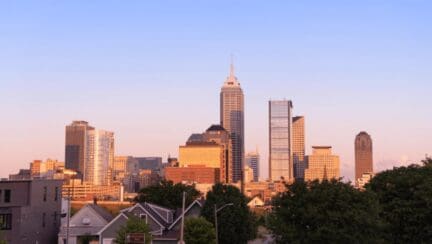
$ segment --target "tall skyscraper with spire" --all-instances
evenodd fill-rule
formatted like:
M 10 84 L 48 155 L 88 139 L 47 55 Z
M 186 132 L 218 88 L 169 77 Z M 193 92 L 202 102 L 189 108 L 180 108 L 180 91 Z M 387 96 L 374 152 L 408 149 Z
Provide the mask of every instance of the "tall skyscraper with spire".
M 222 87 L 220 94 L 220 117 L 221 125 L 229 132 L 232 143 L 232 181 L 237 182 L 241 181 L 243 183 L 244 151 L 244 96 L 240 84 L 235 76 L 233 63 L 231 63 L 230 73 Z

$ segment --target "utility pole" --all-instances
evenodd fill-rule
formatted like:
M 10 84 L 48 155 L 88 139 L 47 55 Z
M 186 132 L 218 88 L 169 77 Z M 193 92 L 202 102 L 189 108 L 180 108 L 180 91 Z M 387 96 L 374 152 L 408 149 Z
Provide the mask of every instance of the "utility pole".
M 70 216 L 71 200 L 71 192 L 69 187 L 68 191 L 68 195 L 67 212 L 67 220 L 66 237 L 66 244 L 69 244 L 69 236 L 70 220 Z
M 214 212 L 215 224 L 216 240 L 216 244 L 218 244 L 218 226 L 217 217 L 217 213 L 223 209 L 228 206 L 232 206 L 235 204 L 231 203 L 227 203 L 229 204 L 226 204 L 219 208 L 218 209 L 216 204 L 214 204 Z
M 184 239 L 184 222 L 185 208 L 185 204 L 186 192 L 183 192 L 182 207 L 182 216 L 181 227 L 181 231 L 180 235 L 181 233 L 179 244 L 185 244 Z

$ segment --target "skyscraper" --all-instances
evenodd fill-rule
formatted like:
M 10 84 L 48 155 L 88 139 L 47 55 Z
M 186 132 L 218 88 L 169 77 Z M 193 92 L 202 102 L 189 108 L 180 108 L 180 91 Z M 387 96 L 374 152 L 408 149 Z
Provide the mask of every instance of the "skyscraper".
M 289 181 L 293 180 L 294 175 L 293 170 L 294 170 L 292 156 L 293 153 L 292 148 L 292 102 L 288 100 L 279 100 L 277 101 L 269 101 L 269 165 L 270 179 L 273 181 L 277 181 L 282 180 Z
M 70 125 L 66 126 L 65 145 L 65 168 L 74 170 L 78 172 L 78 173 L 82 175 L 84 171 L 85 160 L 86 156 L 86 141 L 87 135 L 89 131 L 94 130 L 94 127 L 89 126 L 88 122 L 84 121 L 73 121 Z
M 234 182 L 243 181 L 244 151 L 244 96 L 240 84 L 234 74 L 234 67 L 232 63 L 231 66 L 230 73 L 221 89 L 220 96 L 220 119 L 222 127 L 226 129 L 231 137 L 232 145 L 232 181 Z M 243 183 L 242 188 L 243 190 Z
M 260 157 L 258 151 L 258 150 L 255 152 L 249 152 L 246 156 L 246 165 L 250 167 L 253 171 L 253 181 L 257 182 L 259 177 L 259 167 Z
M 362 175 L 366 173 L 373 173 L 373 163 L 372 140 L 369 134 L 365 132 L 361 132 L 356 136 L 355 141 L 355 181 L 357 182 L 358 179 L 362 178 Z
M 86 146 L 87 147 L 86 154 L 86 158 L 84 170 L 84 181 L 92 183 L 94 185 L 107 185 L 111 184 L 112 171 L 114 160 L 114 133 L 112 132 L 101 130 L 92 130 L 87 133 Z
M 305 175 L 304 180 L 307 181 L 329 179 L 336 178 L 336 179 L 340 177 L 340 167 L 339 156 L 332 154 L 332 146 L 313 146 L 313 151 L 312 155 L 307 156 L 306 158 L 308 166 L 305 170 Z
M 294 177 L 297 179 L 304 179 L 304 172 L 306 165 L 306 163 L 304 159 L 305 153 L 305 128 L 304 121 L 305 121 L 303 116 L 295 116 L 297 117 L 293 117 L 293 121 L 292 130 L 293 134 L 292 139 L 293 160 L 294 172 Z

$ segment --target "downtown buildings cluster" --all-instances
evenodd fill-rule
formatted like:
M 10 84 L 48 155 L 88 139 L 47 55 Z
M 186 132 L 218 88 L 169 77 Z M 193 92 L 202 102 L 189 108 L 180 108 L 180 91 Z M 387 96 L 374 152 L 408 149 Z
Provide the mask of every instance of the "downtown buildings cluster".
M 74 121 L 65 128 L 65 162 L 49 159 L 44 161 L 34 160 L 28 169 L 24 169 L 7 180 L 0 181 L 0 221 L 2 230 L 9 236 L 47 240 L 57 231 L 61 223 L 60 216 L 65 211 L 61 207 L 61 197 L 77 201 L 83 201 L 95 199 L 102 200 L 122 201 L 132 199 L 141 188 L 156 184 L 164 179 L 177 183 L 194 184 L 198 190 L 205 194 L 216 183 L 232 184 L 238 187 L 247 197 L 259 199 L 259 205 L 266 205 L 277 193 L 285 190 L 284 184 L 299 180 L 304 181 L 340 178 L 340 158 L 333 154 L 331 146 L 312 146 L 312 155 L 306 155 L 305 146 L 305 116 L 293 116 L 293 103 L 289 100 L 272 100 L 268 102 L 269 134 L 269 157 L 268 161 L 269 179 L 259 180 L 262 159 L 258 151 L 245 153 L 245 144 L 244 93 L 231 65 L 230 73 L 220 90 L 220 124 L 211 124 L 204 132 L 192 134 L 183 145 L 179 146 L 178 158 L 169 157 L 165 163 L 161 157 L 120 156 L 115 154 L 115 137 L 113 132 L 97 129 L 85 121 Z M 360 188 L 373 177 L 372 142 L 371 137 L 364 131 L 356 136 L 354 145 L 355 153 L 355 185 Z M 38 222 L 42 220 L 39 233 L 48 233 L 45 237 L 18 231 L 21 227 L 13 227 L 15 223 L 30 222 Z M 34 196 L 35 192 L 43 192 L 40 198 Z M 41 203 L 48 208 L 40 207 Z M 33 212 L 27 216 L 25 212 Z M 49 224 L 50 230 L 45 229 Z

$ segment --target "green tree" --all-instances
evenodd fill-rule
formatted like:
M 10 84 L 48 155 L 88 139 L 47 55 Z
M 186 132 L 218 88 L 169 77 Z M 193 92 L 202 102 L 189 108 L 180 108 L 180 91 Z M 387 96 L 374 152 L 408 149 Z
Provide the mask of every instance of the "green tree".
M 366 185 L 366 189 L 376 194 L 382 209 L 380 214 L 382 218 L 387 224 L 384 232 L 388 241 L 394 243 L 430 243 L 432 239 L 432 158 L 427 158 L 423 161 L 423 166 L 417 165 L 412 165 L 405 167 L 399 167 L 379 173 Z
M 212 190 L 207 193 L 206 201 L 201 213 L 208 221 L 214 224 L 215 223 L 214 214 L 214 206 L 220 207 L 229 203 L 233 203 L 233 206 L 230 206 L 218 212 L 218 233 L 219 243 L 223 244 L 226 243 L 233 243 L 240 244 L 247 243 L 247 241 L 255 238 L 257 229 L 256 226 L 256 222 L 253 214 L 252 214 L 247 206 L 247 202 L 246 198 L 239 190 L 239 189 L 233 186 L 220 184 L 215 184 L 212 189 Z
M 379 216 L 379 205 L 377 200 L 373 193 L 367 192 L 362 192 L 354 188 L 348 183 L 344 183 L 339 180 L 334 179 L 320 182 L 318 180 L 310 182 L 296 182 L 287 186 L 287 191 L 281 194 L 273 199 L 273 211 L 270 217 L 269 223 L 269 227 L 275 236 L 277 243 L 376 243 L 380 242 L 380 230 L 381 226 Z
M 199 191 L 197 191 L 193 185 L 187 185 L 179 183 L 175 184 L 171 181 L 162 180 L 159 184 L 146 187 L 141 189 L 135 199 L 136 202 L 148 202 L 156 204 L 165 207 L 173 209 L 182 208 L 182 197 L 183 192 L 186 192 L 186 207 L 190 204 L 201 195 Z
M 214 244 L 215 242 L 215 230 L 212 224 L 202 217 L 197 217 L 199 218 L 187 218 L 185 221 L 185 228 L 184 233 L 185 237 L 185 243 L 190 244 Z
M 126 244 L 126 240 L 127 234 L 132 233 L 144 233 L 145 237 L 146 243 L 151 243 L 151 235 L 149 232 L 149 228 L 147 224 L 146 224 L 144 220 L 132 216 L 127 220 L 126 225 L 121 226 L 119 230 L 117 231 L 117 235 L 115 241 L 115 243 L 120 244 Z

